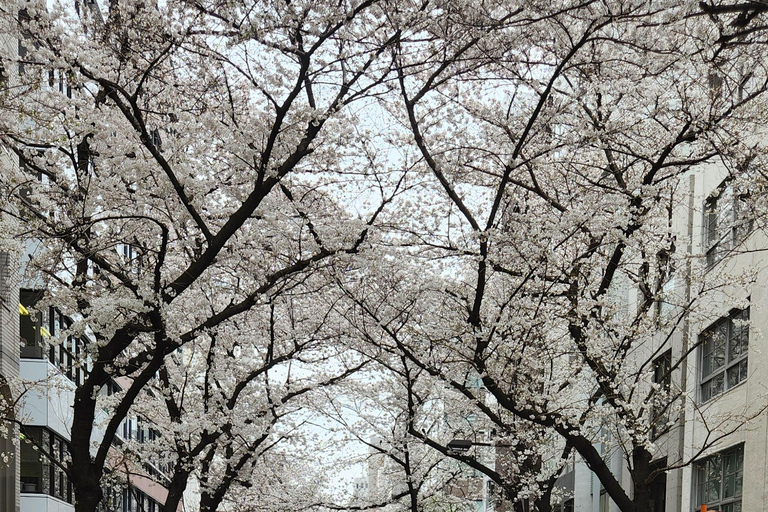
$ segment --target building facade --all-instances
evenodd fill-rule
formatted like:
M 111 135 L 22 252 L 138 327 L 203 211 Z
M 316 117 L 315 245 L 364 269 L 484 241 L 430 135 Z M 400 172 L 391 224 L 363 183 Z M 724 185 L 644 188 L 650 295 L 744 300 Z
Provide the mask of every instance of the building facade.
M 656 306 L 660 332 L 652 345 L 639 347 L 633 357 L 650 362 L 653 384 L 677 398 L 671 405 L 649 410 L 654 427 L 654 464 L 662 471 L 651 483 L 652 512 L 690 512 L 704 510 L 725 512 L 768 511 L 768 366 L 768 283 L 767 241 L 764 218 L 746 205 L 747 192 L 734 189 L 725 166 L 715 163 L 698 167 L 688 175 L 672 222 L 680 250 L 686 251 L 687 267 L 664 283 L 664 296 Z M 558 510 L 572 512 L 612 512 L 619 511 L 586 464 L 576 456 L 558 481 L 564 495 Z M 610 468 L 627 490 L 633 488 L 625 457 L 618 443 L 597 444 Z M 630 308 L 636 298 L 631 290 L 627 297 Z

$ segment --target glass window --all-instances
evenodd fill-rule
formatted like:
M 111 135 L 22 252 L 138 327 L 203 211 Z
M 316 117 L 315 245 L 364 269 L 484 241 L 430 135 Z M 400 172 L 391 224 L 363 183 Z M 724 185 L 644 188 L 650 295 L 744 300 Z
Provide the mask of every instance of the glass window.
M 671 386 L 672 354 L 671 348 L 653 361 L 653 382 L 659 386 L 652 399 L 651 416 L 654 437 L 666 431 L 669 420 L 669 416 L 668 411 L 670 399 L 669 393 Z
M 65 472 L 47 457 L 49 456 L 59 463 L 64 463 L 68 450 L 67 442 L 55 434 L 41 427 L 32 427 L 26 426 L 21 437 L 20 455 L 21 459 L 20 470 L 21 492 L 30 493 L 43 493 L 73 504 L 72 486 Z
M 696 464 L 695 469 L 695 475 L 697 488 L 696 495 L 696 510 L 700 509 L 701 505 L 707 505 L 708 509 L 724 512 L 741 512 L 741 500 L 743 489 L 743 465 L 744 447 L 741 445 L 735 448 L 714 455 Z
M 666 492 L 667 480 L 665 472 L 660 472 L 655 475 L 650 485 L 649 492 L 650 490 L 651 512 L 665 512 L 666 506 Z M 652 466 L 654 470 L 662 471 L 667 465 L 666 459 L 663 459 Z
M 51 308 L 51 316 L 52 320 L 51 325 L 51 334 L 54 336 L 58 336 L 62 328 L 61 315 L 57 310 Z
M 20 313 L 20 340 L 21 350 L 20 357 L 27 358 L 43 359 L 43 346 L 40 331 L 40 315 L 31 313 L 26 315 Z
M 41 431 L 40 428 L 26 427 L 25 432 L 20 435 L 20 478 L 21 486 L 20 491 L 24 493 L 40 493 L 44 492 L 43 484 L 44 480 L 43 475 L 44 467 L 41 453 L 38 449 L 42 442 Z
M 701 347 L 701 401 L 707 401 L 742 382 L 747 377 L 749 332 L 749 309 L 733 312 L 729 317 L 721 319 L 701 333 L 699 340 Z
M 40 292 L 22 290 L 20 294 L 20 306 L 19 329 L 21 350 L 20 356 L 24 358 L 44 359 L 47 355 L 48 360 L 73 382 L 80 385 L 86 375 L 80 359 L 85 356 L 84 341 L 76 336 L 61 337 L 62 331 L 71 327 L 71 320 L 54 308 L 46 308 L 33 314 L 29 312 L 29 308 L 33 307 L 39 299 Z M 61 338 L 57 344 L 49 344 L 47 338 L 54 334 Z
M 656 309 L 657 317 L 661 320 L 669 318 L 675 309 L 675 297 L 676 281 L 675 277 L 670 277 L 663 285 L 656 303 Z
M 731 250 L 744 240 L 752 230 L 752 219 L 746 203 L 747 194 L 736 195 L 730 184 L 725 182 L 718 187 L 714 194 L 709 197 L 705 203 L 704 212 L 704 247 L 708 266 L 713 265 L 719 261 Z

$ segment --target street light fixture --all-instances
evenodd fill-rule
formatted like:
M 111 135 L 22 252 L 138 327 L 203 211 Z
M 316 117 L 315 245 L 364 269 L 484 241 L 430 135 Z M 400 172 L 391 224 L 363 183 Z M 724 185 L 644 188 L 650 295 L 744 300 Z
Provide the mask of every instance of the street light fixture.
M 455 452 L 460 453 L 465 453 L 473 446 L 480 446 L 485 447 L 500 446 L 488 443 L 482 442 L 476 442 L 468 440 L 454 439 L 447 444 L 448 449 Z
M 448 449 L 452 451 L 460 453 L 464 453 L 468 451 L 472 447 L 474 443 L 472 441 L 466 440 L 455 439 L 450 441 L 447 445 Z

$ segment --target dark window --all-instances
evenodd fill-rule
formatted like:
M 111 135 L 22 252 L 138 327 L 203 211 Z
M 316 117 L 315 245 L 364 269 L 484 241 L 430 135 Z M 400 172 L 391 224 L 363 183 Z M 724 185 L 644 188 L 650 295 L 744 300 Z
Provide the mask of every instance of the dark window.
M 718 98 L 722 95 L 723 85 L 723 79 L 721 75 L 715 71 L 709 73 L 707 79 L 708 85 L 710 92 L 713 97 Z
M 151 132 L 151 139 L 152 145 L 156 147 L 159 151 L 163 152 L 162 145 L 162 140 L 160 135 L 160 131 L 157 129 L 153 129 Z
M 114 394 L 118 393 L 122 390 L 121 389 L 117 384 L 116 382 L 110 379 L 105 385 L 105 389 L 107 396 L 110 396 Z
M 667 481 L 665 472 L 659 472 L 653 479 L 649 487 L 651 504 L 651 512 L 665 512 L 666 490 Z M 667 466 L 666 458 L 656 463 L 652 464 L 651 469 L 654 470 L 660 470 Z
M 53 461 L 64 464 L 68 450 L 68 445 L 61 437 L 41 427 L 24 427 L 21 437 L 22 442 L 20 449 L 21 461 L 20 468 L 21 492 L 30 493 L 40 493 L 49 495 L 73 504 L 72 486 L 65 472 Z
M 44 479 L 44 458 L 39 449 L 42 444 L 42 431 L 38 428 L 28 428 L 21 434 L 20 453 L 20 477 L 21 487 L 20 491 L 26 493 L 42 493 L 47 492 L 43 485 L 47 478 Z
M 83 382 L 86 373 L 81 360 L 85 353 L 83 339 L 76 336 L 61 336 L 64 330 L 71 326 L 71 320 L 54 308 L 45 308 L 35 313 L 30 312 L 34 307 L 40 297 L 41 291 L 22 290 L 20 294 L 20 314 L 19 327 L 21 351 L 20 356 L 24 358 L 44 359 L 45 357 L 69 379 L 79 385 Z M 62 338 L 59 344 L 49 344 L 46 339 L 53 335 Z
M 122 493 L 121 505 L 115 508 L 115 510 L 126 512 L 159 512 L 160 508 L 160 504 L 152 498 L 136 488 L 133 487 L 123 488 Z
M 749 309 L 733 312 L 729 317 L 721 319 L 701 333 L 699 341 L 701 345 L 701 401 L 706 401 L 737 385 L 747 378 L 749 331 Z
M 21 351 L 20 356 L 23 358 L 28 358 L 43 359 L 43 343 L 40 331 L 41 324 L 40 319 L 41 315 L 38 313 L 20 313 L 20 339 Z
M 143 427 L 142 422 L 143 424 L 142 419 L 141 417 L 137 417 L 136 422 L 136 436 L 137 440 L 141 443 L 145 443 L 145 430 Z
M 672 354 L 670 349 L 653 361 L 653 381 L 658 387 L 652 398 L 651 417 L 653 428 L 653 433 L 654 437 L 666 431 L 669 420 L 668 407 L 669 409 L 671 381 Z
M 741 501 L 743 489 L 743 465 L 744 447 L 741 445 L 735 448 L 719 453 L 697 463 L 695 467 L 696 488 L 696 510 L 700 509 L 701 505 L 707 505 L 708 509 L 717 510 L 721 512 L 741 512 Z

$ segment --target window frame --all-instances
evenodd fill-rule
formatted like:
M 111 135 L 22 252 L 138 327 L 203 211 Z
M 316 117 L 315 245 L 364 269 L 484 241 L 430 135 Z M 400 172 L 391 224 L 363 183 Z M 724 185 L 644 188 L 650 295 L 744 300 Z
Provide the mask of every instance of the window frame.
M 750 319 L 750 307 L 741 310 L 737 309 L 732 310 L 728 316 L 720 318 L 701 332 L 698 340 L 700 347 L 699 354 L 699 402 L 704 403 L 714 399 L 744 382 L 749 376 L 748 367 Z M 705 361 L 708 355 L 715 353 L 714 349 L 710 352 L 706 352 L 707 340 L 703 338 L 709 333 L 714 332 L 723 325 L 727 326 L 724 344 L 724 361 L 723 365 L 704 374 L 706 368 Z M 741 347 L 741 353 L 736 357 L 732 356 L 734 332 L 734 320 L 745 322 L 746 336 L 744 341 L 746 346 Z M 716 393 L 712 393 L 710 384 L 722 375 L 723 380 L 722 389 Z M 729 376 L 734 368 L 739 372 L 739 380 L 731 386 Z M 740 368 L 743 362 L 747 367 L 744 377 L 740 376 Z M 709 396 L 705 391 L 706 385 L 710 385 Z
M 26 493 L 47 495 L 72 504 L 74 503 L 73 486 L 65 471 L 52 461 L 51 458 L 60 463 L 66 464 L 66 460 L 69 452 L 69 443 L 63 438 L 46 427 L 25 425 L 23 429 L 25 438 L 30 440 L 23 442 L 20 451 L 20 482 L 25 485 L 20 491 Z M 32 476 L 26 469 L 30 466 L 37 469 Z M 35 484 L 34 491 L 30 485 Z M 28 457 L 23 457 L 25 452 Z
M 713 510 L 722 510 L 727 507 L 737 504 L 741 506 L 744 494 L 744 442 L 713 454 L 695 462 L 694 467 L 693 495 L 694 510 L 698 511 L 705 504 Z M 707 472 L 707 465 L 719 458 L 717 470 L 719 474 L 717 494 L 718 492 L 718 500 L 710 502 L 705 502 L 702 495 L 702 472 Z M 736 461 L 740 459 L 741 465 L 733 471 L 727 474 L 729 456 L 735 456 Z M 733 476 L 733 495 L 725 497 L 729 476 Z M 741 490 L 737 493 L 737 483 L 739 473 L 741 477 Z M 706 483 L 715 480 L 705 480 Z
M 39 308 L 36 312 L 27 314 L 19 312 L 19 340 L 24 340 L 20 352 L 20 359 L 45 359 L 71 381 L 77 385 L 81 385 L 87 375 L 87 363 L 82 359 L 86 352 L 86 336 L 69 335 L 63 338 L 61 334 L 72 326 L 73 321 L 53 306 Z M 34 309 L 40 299 L 41 291 L 21 289 L 18 304 Z M 44 339 L 49 336 L 57 336 L 61 339 L 58 344 L 50 343 Z
M 703 234 L 702 241 L 703 251 L 706 257 L 706 267 L 710 268 L 725 258 L 726 254 L 746 239 L 753 230 L 753 221 L 752 216 L 745 215 L 746 209 L 741 206 L 744 199 L 749 194 L 736 194 L 729 179 L 725 179 L 704 201 L 703 216 Z M 727 220 L 720 217 L 726 205 L 728 209 Z

